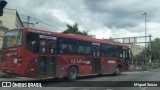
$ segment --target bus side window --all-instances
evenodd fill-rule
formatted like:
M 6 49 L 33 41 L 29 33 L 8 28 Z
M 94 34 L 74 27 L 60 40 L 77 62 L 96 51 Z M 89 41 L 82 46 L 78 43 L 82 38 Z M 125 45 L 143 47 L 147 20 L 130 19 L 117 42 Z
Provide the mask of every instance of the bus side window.
M 38 34 L 30 33 L 28 33 L 26 39 L 26 48 L 30 51 L 34 53 L 38 53 L 39 52 L 38 39 Z
M 81 45 L 79 45 L 78 48 L 78 54 L 82 55 L 84 53 L 83 50 L 84 47 Z
M 91 47 L 87 46 L 86 46 L 84 50 L 84 54 L 86 55 L 90 55 L 91 53 Z
M 91 43 L 84 42 L 80 41 L 64 40 L 63 42 L 61 39 L 60 44 L 59 53 L 62 54 L 73 54 L 77 55 L 75 54 L 80 55 L 91 55 Z
M 64 49 L 66 46 L 66 44 L 61 43 L 60 48 L 60 54 L 64 54 L 65 53 Z
M 67 45 L 63 48 L 63 52 L 66 54 L 70 53 L 70 50 L 68 45 Z
M 60 53 L 63 54 L 70 54 L 71 52 L 71 48 L 73 48 L 66 43 L 62 43 L 60 47 Z

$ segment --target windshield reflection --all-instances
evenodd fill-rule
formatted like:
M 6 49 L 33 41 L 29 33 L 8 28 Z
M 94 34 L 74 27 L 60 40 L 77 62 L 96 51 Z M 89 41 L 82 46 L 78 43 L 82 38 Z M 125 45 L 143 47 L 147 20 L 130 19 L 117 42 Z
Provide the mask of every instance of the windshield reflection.
M 16 47 L 20 45 L 21 45 L 22 39 L 22 31 L 20 30 L 11 30 L 13 31 L 8 31 L 10 32 L 5 33 L 3 41 L 3 48 L 7 48 Z

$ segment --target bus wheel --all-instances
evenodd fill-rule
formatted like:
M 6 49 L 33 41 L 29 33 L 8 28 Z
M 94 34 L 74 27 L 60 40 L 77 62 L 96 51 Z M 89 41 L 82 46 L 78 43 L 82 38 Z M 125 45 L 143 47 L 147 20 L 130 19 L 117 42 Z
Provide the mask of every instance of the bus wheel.
M 114 71 L 113 75 L 117 76 L 121 74 L 121 68 L 120 67 L 116 67 L 115 72 Z
M 68 80 L 73 81 L 77 79 L 78 75 L 78 69 L 75 67 L 70 67 L 68 71 Z

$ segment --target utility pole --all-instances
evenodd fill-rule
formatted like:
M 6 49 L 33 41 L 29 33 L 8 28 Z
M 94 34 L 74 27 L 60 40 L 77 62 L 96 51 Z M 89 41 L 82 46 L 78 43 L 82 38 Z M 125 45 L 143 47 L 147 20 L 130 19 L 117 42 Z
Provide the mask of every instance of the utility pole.
M 27 17 L 27 27 L 29 27 L 30 18 L 32 17 L 28 16 Z
M 145 17 L 145 50 L 144 48 L 145 52 L 145 56 L 144 54 L 145 60 L 146 65 L 147 64 L 146 53 L 146 28 L 147 30 L 146 25 L 146 19 L 147 13 L 145 11 L 142 15 L 146 16 Z
M 151 46 L 151 37 L 152 37 L 150 33 L 149 38 L 149 54 L 150 52 L 149 56 L 150 54 L 149 59 L 149 63 L 152 63 L 151 58 L 152 58 L 152 54 L 151 51 L 152 53 Z

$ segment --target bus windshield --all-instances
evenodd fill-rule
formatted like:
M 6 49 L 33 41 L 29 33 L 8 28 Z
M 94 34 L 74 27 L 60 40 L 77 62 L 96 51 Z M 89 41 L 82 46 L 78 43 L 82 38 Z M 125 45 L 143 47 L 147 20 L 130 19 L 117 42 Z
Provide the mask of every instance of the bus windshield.
M 22 41 L 22 31 L 20 30 L 11 30 L 13 31 L 9 31 L 4 34 L 3 44 L 3 48 L 11 48 L 16 47 L 21 45 Z

